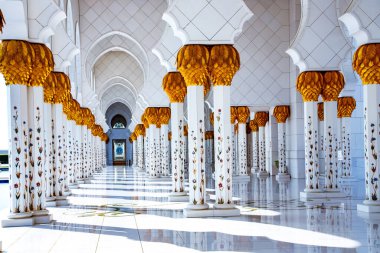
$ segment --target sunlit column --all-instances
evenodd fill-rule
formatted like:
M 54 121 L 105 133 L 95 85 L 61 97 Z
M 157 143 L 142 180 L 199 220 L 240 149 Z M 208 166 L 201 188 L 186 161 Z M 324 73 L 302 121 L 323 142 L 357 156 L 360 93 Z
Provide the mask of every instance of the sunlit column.
M 188 125 L 186 124 L 183 129 L 184 143 L 184 170 L 185 178 L 189 179 L 189 157 L 188 140 Z
M 337 100 L 340 93 L 344 86 L 344 78 L 342 74 L 338 71 L 327 71 L 323 73 L 323 80 L 322 97 L 324 101 L 324 140 L 325 162 L 325 191 L 340 191 L 338 184 L 338 162 L 337 155 L 338 151 L 337 146 Z
M 29 209 L 29 171 L 28 136 L 28 99 L 27 88 L 28 82 L 31 72 L 33 60 L 33 49 L 29 43 L 24 41 L 2 41 L 0 64 L 0 71 L 4 76 L 7 87 L 8 103 L 8 119 L 9 125 L 8 129 L 9 143 L 9 167 L 10 177 L 9 181 L 10 191 L 10 212 L 7 218 L 25 218 L 33 216 Z M 8 50 L 13 48 L 15 55 L 7 55 Z M 13 60 L 13 64 L 9 63 Z M 20 50 L 15 50 L 20 47 Z M 4 227 L 4 222 L 1 223 Z
M 48 206 L 55 205 L 54 188 L 54 183 L 53 176 L 54 178 L 53 168 L 54 164 L 53 143 L 53 130 L 54 120 L 52 117 L 52 106 L 54 93 L 53 92 L 53 79 L 54 75 L 50 74 L 45 81 L 44 86 L 44 118 L 45 118 L 43 122 L 44 126 L 44 154 L 45 158 L 44 162 L 45 184 L 46 194 L 45 192 L 46 200 L 46 205 Z
M 53 170 L 55 169 L 55 189 L 54 195 L 56 199 L 56 205 L 66 205 L 67 203 L 65 191 L 66 190 L 65 185 L 66 185 L 65 178 L 66 169 L 65 150 L 65 138 L 66 140 L 65 131 L 65 116 L 63 113 L 63 105 L 69 98 L 71 86 L 70 81 L 67 75 L 61 72 L 54 72 L 57 81 L 55 86 L 54 93 L 54 104 L 52 110 L 52 117 L 54 117 L 54 142 L 55 164 Z
M 380 212 L 380 160 L 378 156 L 380 149 L 380 107 L 379 103 L 380 99 L 380 69 L 379 67 L 380 43 L 368 44 L 363 45 L 356 50 L 353 60 L 353 67 L 360 77 L 363 85 L 364 115 L 364 134 L 365 168 L 366 196 L 363 205 L 358 205 L 358 210 L 368 212 Z
M 318 97 L 322 90 L 323 82 L 323 75 L 319 72 L 303 72 L 298 76 L 297 83 L 297 89 L 302 95 L 304 103 L 304 123 L 305 145 L 305 171 L 306 183 L 305 192 L 317 192 L 321 190 L 319 183 L 319 172 L 318 149 L 318 126 L 317 105 Z
M 131 134 L 132 144 L 132 163 L 133 167 L 137 167 L 138 165 L 138 156 L 137 158 L 138 154 L 137 141 L 137 135 L 135 131 Z
M 161 175 L 165 177 L 171 176 L 169 174 L 169 151 L 168 130 L 168 126 L 171 114 L 170 108 L 166 107 L 162 107 L 160 108 L 159 109 L 159 114 L 161 126 L 160 133 L 160 142 L 161 162 Z
M 140 124 L 136 125 L 135 131 L 137 138 L 137 145 L 136 149 L 137 156 L 136 154 L 137 162 L 137 166 L 140 172 L 144 170 L 143 165 L 144 167 L 143 160 L 144 162 L 144 157 L 143 148 L 144 150 L 143 143 L 144 145 L 143 140 L 145 133 L 145 128 L 143 124 Z
M 319 137 L 319 146 L 318 144 L 319 153 L 318 151 L 319 157 L 319 166 L 320 170 L 319 173 L 320 175 L 324 175 L 325 171 L 325 161 L 324 142 L 324 104 L 323 102 L 319 102 L 317 105 L 318 109 L 318 115 L 319 125 L 318 129 Z
M 232 173 L 233 175 L 237 175 L 237 163 L 236 146 L 237 148 L 236 142 L 237 137 L 236 139 L 237 128 L 236 130 L 235 125 L 237 118 L 237 107 L 233 106 L 231 106 L 230 109 L 230 114 L 231 134 L 231 164 L 232 162 L 231 167 Z M 216 131 L 218 130 L 215 127 Z
M 148 134 L 149 138 L 149 171 L 149 177 L 152 178 L 157 178 L 159 177 L 158 166 L 158 157 L 159 149 L 157 144 L 159 143 L 159 130 L 156 125 L 158 121 L 158 109 L 153 107 L 148 107 L 145 111 L 145 116 L 149 124 Z
M 184 180 L 185 176 L 184 171 L 185 162 L 184 129 L 184 117 L 183 104 L 187 91 L 185 82 L 182 76 L 179 72 L 170 72 L 166 74 L 163 80 L 163 88 L 168 97 L 169 97 L 171 109 L 171 148 L 172 182 L 172 190 L 171 195 L 175 196 L 177 195 L 181 196 L 186 195 L 184 188 Z
M 266 169 L 266 153 L 265 132 L 265 126 L 268 121 L 269 117 L 269 113 L 267 112 L 256 112 L 255 115 L 255 119 L 259 129 L 258 131 L 259 151 L 259 170 L 258 175 L 261 176 L 268 176 L 268 172 Z
M 229 209 L 234 207 L 232 200 L 232 178 L 231 133 L 233 129 L 232 122 L 232 118 L 237 119 L 239 123 L 247 120 L 249 113 L 248 107 L 239 109 L 235 107 L 233 115 L 231 112 L 231 85 L 233 77 L 240 67 L 239 54 L 235 48 L 231 45 L 216 45 L 211 48 L 209 67 L 210 76 L 214 86 L 213 94 L 214 108 L 214 123 L 215 145 L 215 192 L 216 198 L 214 208 L 227 208 Z M 246 163 L 245 159 L 245 167 L 240 168 L 241 174 L 247 175 Z M 245 146 L 245 138 L 241 138 L 240 143 Z M 242 133 L 245 137 L 245 121 L 244 123 Z M 245 149 L 240 151 L 245 153 Z M 242 158 L 245 158 L 242 153 Z
M 342 179 L 348 179 L 352 178 L 351 163 L 351 116 L 353 111 L 356 107 L 356 100 L 352 97 L 339 97 L 338 100 L 338 117 L 341 121 L 341 147 L 343 159 L 342 162 L 342 171 L 341 175 Z
M 76 167 L 74 180 L 74 184 L 80 183 L 79 182 L 80 179 L 81 181 L 81 173 L 83 169 L 82 166 L 82 155 L 81 151 L 82 139 L 82 132 L 81 130 L 80 119 L 76 119 L 75 134 L 75 141 Z
M 238 159 L 239 164 L 238 165 L 238 175 L 243 176 L 244 176 L 248 175 L 247 162 L 247 140 L 246 127 L 246 123 L 249 117 L 250 113 L 249 108 L 246 106 L 238 106 L 237 109 L 238 133 L 238 143 L 237 147 Z
M 66 137 L 65 135 L 66 143 L 66 149 L 65 149 L 67 161 L 67 179 L 66 183 L 69 188 L 74 182 L 74 163 L 75 161 L 73 155 L 73 125 L 74 123 L 71 116 L 72 116 L 70 111 L 71 109 L 71 105 L 72 101 L 68 101 L 68 102 L 63 104 L 63 109 L 67 119 L 66 122 Z
M 155 155 L 156 171 L 159 176 L 163 175 L 162 174 L 162 161 L 161 142 L 161 120 L 159 112 L 160 107 L 158 107 L 156 108 L 157 112 L 157 116 L 156 127 L 154 134 L 155 138 L 154 136 L 155 143 L 154 145 L 155 147 Z
M 286 161 L 286 121 L 290 114 L 290 107 L 288 106 L 276 106 L 274 109 L 273 114 L 276 119 L 278 126 L 278 152 L 279 168 L 279 172 L 277 176 L 278 179 L 284 178 L 289 179 L 289 175 L 287 166 Z
M 81 172 L 81 178 L 80 176 L 82 183 L 87 177 L 87 172 L 88 168 L 87 159 L 87 127 L 86 125 L 82 125 L 81 128 L 81 134 L 82 138 L 81 147 L 81 157 L 82 155 L 81 164 L 82 169 Z
M 252 163 L 252 132 L 249 125 L 249 122 L 247 122 L 246 125 L 246 133 L 247 137 L 246 141 L 247 151 L 246 153 L 247 157 L 247 169 L 249 174 L 251 173 Z
M 150 165 L 149 148 L 149 124 L 145 116 L 145 111 L 144 113 L 141 117 L 141 121 L 143 122 L 145 128 L 144 143 L 144 167 L 145 171 L 149 176 Z
M 206 183 L 204 155 L 204 150 L 205 144 L 204 140 L 205 134 L 204 111 L 204 97 L 210 87 L 208 76 L 208 65 L 209 51 L 206 46 L 198 45 L 184 45 L 179 51 L 177 57 L 177 67 L 184 78 L 187 86 L 188 130 L 189 140 L 188 144 L 189 156 L 189 202 L 188 209 L 207 209 L 208 207 L 205 200 L 206 196 Z
M 251 173 L 255 173 L 259 171 L 259 151 L 258 132 L 258 127 L 257 123 L 255 119 L 251 120 L 250 119 L 249 126 L 251 130 L 252 144 L 251 143 L 252 157 L 252 162 Z

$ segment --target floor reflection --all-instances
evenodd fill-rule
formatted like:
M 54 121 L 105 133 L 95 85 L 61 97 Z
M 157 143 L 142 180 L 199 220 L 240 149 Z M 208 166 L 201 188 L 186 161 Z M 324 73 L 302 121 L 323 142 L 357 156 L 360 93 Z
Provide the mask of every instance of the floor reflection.
M 380 237 L 379 233 L 380 215 L 370 217 L 357 213 L 355 205 L 363 200 L 364 190 L 362 181 L 342 183 L 342 188 L 349 197 L 339 200 L 310 201 L 306 203 L 298 199 L 299 192 L 304 188 L 304 179 L 293 179 L 289 181 L 276 181 L 274 177 L 260 178 L 253 176 L 248 180 L 233 178 L 233 195 L 235 204 L 241 209 L 242 216 L 230 218 L 184 219 L 181 211 L 187 203 L 168 203 L 167 196 L 171 190 L 171 178 L 163 178 L 156 180 L 148 180 L 146 175 L 138 173 L 129 167 L 110 167 L 95 176 L 91 183 L 81 184 L 79 189 L 72 189 L 73 194 L 70 198 L 72 205 L 67 208 L 50 208 L 56 220 L 53 224 L 35 226 L 31 228 L 16 228 L 0 229 L 0 237 L 7 252 L 60 252 L 61 248 L 68 252 L 116 252 L 120 249 L 132 252 L 200 252 L 210 251 L 215 252 L 380 252 Z M 214 182 L 210 172 L 207 176 L 206 183 L 211 205 L 214 198 Z M 72 244 L 85 242 L 86 248 L 63 247 L 68 241 Z M 42 244 L 33 243 L 36 237 L 45 239 Z

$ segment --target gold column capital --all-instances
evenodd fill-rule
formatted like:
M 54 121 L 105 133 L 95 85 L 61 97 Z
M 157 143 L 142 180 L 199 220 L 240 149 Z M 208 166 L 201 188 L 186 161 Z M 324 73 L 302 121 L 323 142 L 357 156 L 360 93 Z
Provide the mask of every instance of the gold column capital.
M 375 43 L 371 44 L 366 44 L 359 47 L 356 51 L 353 57 L 352 65 L 354 70 L 358 73 L 361 78 L 363 85 L 374 84 L 380 84 L 380 47 L 380 43 Z
M 250 113 L 250 111 L 248 107 L 246 106 L 237 106 L 237 114 L 236 116 L 238 123 L 246 123 L 249 117 Z
M 3 40 L 0 44 L 0 71 L 3 75 L 5 80 L 6 85 L 20 84 L 21 85 L 29 85 L 30 76 L 33 70 L 33 64 L 35 56 L 35 53 L 30 43 L 26 41 L 18 40 Z
M 183 103 L 186 96 L 187 90 L 185 81 L 183 77 L 180 72 L 169 72 L 164 76 L 162 85 L 163 89 L 169 98 L 170 102 L 173 103 Z
M 172 137 L 172 132 L 170 130 L 168 133 L 168 140 L 171 141 Z
M 54 102 L 54 92 L 57 81 L 56 77 L 52 71 L 47 77 L 44 82 L 43 86 L 44 98 L 44 102 L 47 103 L 53 104 Z
M 144 136 L 145 134 L 145 128 L 143 124 L 137 124 L 135 127 L 134 131 L 137 137 L 138 136 Z
M 265 127 L 265 126 L 269 119 L 269 113 L 264 111 L 260 111 L 255 113 L 255 117 L 254 118 L 259 128 L 260 127 Z
M 184 136 L 188 136 L 188 125 L 184 125 L 183 132 L 184 130 Z
M 33 48 L 35 57 L 33 59 L 33 67 L 29 80 L 29 85 L 32 86 L 43 86 L 45 80 L 49 74 L 53 71 L 54 67 L 54 62 L 53 55 L 50 49 L 44 44 L 34 43 L 30 43 L 31 47 Z
M 206 86 L 209 82 L 208 64 L 209 60 L 209 51 L 207 46 L 201 45 L 185 45 L 178 51 L 177 58 L 177 68 L 184 78 L 185 82 L 187 86 Z
M 285 123 L 287 119 L 290 115 L 290 107 L 287 105 L 279 105 L 281 106 L 276 106 L 274 109 L 273 114 L 277 121 L 277 123 Z
M 356 106 L 356 100 L 352 97 L 342 97 L 338 98 L 338 109 L 337 116 L 338 118 L 347 117 L 351 117 L 353 111 L 355 110 Z
M 214 112 L 211 112 L 210 115 L 210 122 L 213 127 L 214 124 Z
M 132 142 L 136 141 L 137 137 L 136 133 L 134 131 L 130 136 L 130 137 L 132 140 Z
M 324 121 L 324 104 L 323 102 L 319 102 L 317 105 L 318 111 L 318 117 L 319 121 Z
M 169 107 L 161 107 L 158 109 L 159 119 L 160 123 L 163 124 L 164 124 L 168 125 L 171 117 L 171 111 Z
M 235 106 L 231 106 L 230 109 L 230 120 L 231 124 L 235 124 L 235 123 L 237 119 L 237 107 Z
M 257 123 L 255 119 L 249 121 L 249 126 L 252 132 L 256 132 L 258 131 L 258 127 Z
M 297 89 L 301 94 L 304 102 L 318 101 L 319 94 L 322 92 L 323 82 L 323 77 L 321 73 L 322 72 L 314 71 L 307 71 L 299 74 L 297 81 L 296 87 Z
M 64 73 L 62 72 L 50 72 L 53 73 L 56 77 L 56 84 L 54 88 L 54 97 L 53 99 L 54 103 L 62 103 L 69 98 L 69 97 L 71 90 L 71 86 L 69 77 Z
M 214 139 L 214 131 L 206 131 L 205 134 L 205 139 L 207 140 Z
M 129 140 L 130 141 L 128 142 L 133 143 L 133 141 L 130 135 Z
M 324 101 L 337 101 L 339 95 L 341 91 L 344 87 L 344 79 L 343 74 L 339 71 L 324 71 L 326 72 L 322 72 L 323 76 L 323 85 L 322 92 L 321 94 Z
M 209 63 L 208 66 L 210 73 L 211 79 L 214 86 L 230 86 L 235 73 L 239 70 L 240 66 L 240 57 L 238 52 L 233 45 L 215 45 L 211 47 Z
M 158 115 L 158 108 L 152 107 L 147 107 L 145 111 L 145 117 L 147 120 L 149 125 L 157 124 L 159 120 Z

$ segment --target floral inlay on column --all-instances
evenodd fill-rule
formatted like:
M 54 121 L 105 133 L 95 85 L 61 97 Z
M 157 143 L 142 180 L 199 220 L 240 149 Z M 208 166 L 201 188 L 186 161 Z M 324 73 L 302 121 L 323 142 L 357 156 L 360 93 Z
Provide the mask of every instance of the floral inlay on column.
M 273 114 L 278 124 L 278 136 L 279 168 L 279 174 L 288 175 L 288 171 L 286 163 L 286 127 L 285 125 L 286 121 L 290 114 L 290 107 L 286 105 L 282 105 L 284 106 L 276 106 L 274 109 Z

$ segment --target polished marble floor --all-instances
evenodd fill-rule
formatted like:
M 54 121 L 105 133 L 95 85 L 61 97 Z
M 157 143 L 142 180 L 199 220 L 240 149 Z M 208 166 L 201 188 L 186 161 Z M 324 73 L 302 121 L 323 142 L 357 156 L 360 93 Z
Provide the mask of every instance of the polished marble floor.
M 96 175 L 90 184 L 81 184 L 79 189 L 73 189 L 69 207 L 49 208 L 55 220 L 52 224 L 13 228 L 0 229 L 0 238 L 5 252 L 79 252 L 83 253 L 90 252 L 176 253 L 199 252 L 328 252 L 380 252 L 380 216 L 367 217 L 356 212 L 356 204 L 362 201 L 364 194 L 363 181 L 350 182 L 342 186 L 349 197 L 338 200 L 313 201 L 305 203 L 298 200 L 299 193 L 304 187 L 304 179 L 294 179 L 287 183 L 279 183 L 272 177 L 265 179 L 251 177 L 250 181 L 234 181 L 234 199 L 242 214 L 240 217 L 222 218 L 183 218 L 182 211 L 186 203 L 167 203 L 167 196 L 170 191 L 170 178 L 162 178 L 158 180 L 148 180 L 145 175 L 138 174 L 130 167 L 109 167 Z M 213 181 L 209 174 L 207 183 L 211 205 L 213 201 Z M 5 188 L 2 183 L 0 197 L 3 203 Z M 7 211 L 5 204 L 1 203 L 3 216 Z

